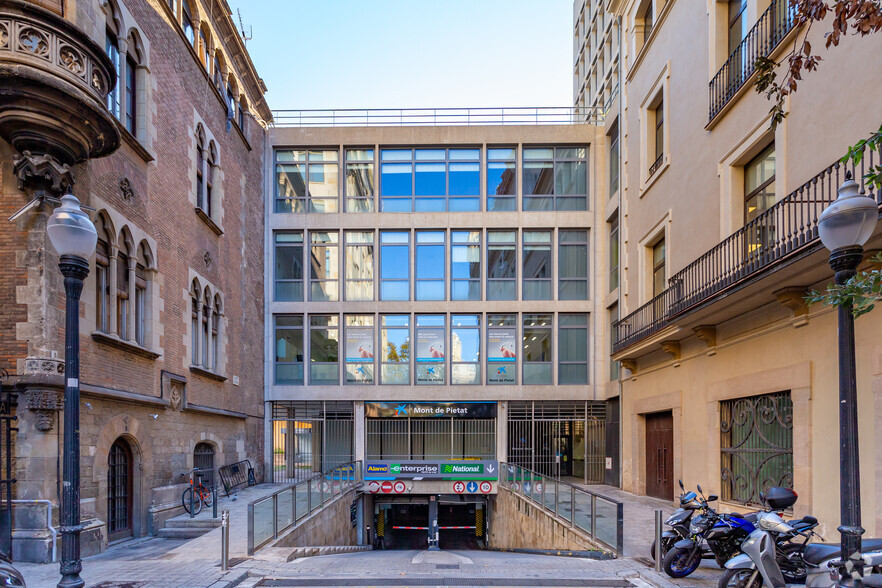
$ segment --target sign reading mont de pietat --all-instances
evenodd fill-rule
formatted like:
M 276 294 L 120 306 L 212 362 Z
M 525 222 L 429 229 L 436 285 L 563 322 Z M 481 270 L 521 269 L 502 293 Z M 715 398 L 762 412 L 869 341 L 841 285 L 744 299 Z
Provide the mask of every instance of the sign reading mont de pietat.
M 455 418 L 480 419 L 497 418 L 497 402 L 365 402 L 365 418 Z

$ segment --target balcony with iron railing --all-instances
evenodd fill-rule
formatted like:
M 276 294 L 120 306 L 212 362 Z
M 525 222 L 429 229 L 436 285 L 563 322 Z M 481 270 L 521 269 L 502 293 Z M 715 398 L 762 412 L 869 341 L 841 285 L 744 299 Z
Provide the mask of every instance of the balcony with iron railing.
M 709 83 L 709 123 L 717 116 L 735 96 L 755 72 L 757 60 L 762 57 L 768 57 L 787 36 L 794 27 L 796 11 L 790 5 L 790 0 L 773 0 L 741 42 Z
M 676 324 L 692 312 L 744 286 L 813 247 L 821 247 L 818 235 L 818 217 L 837 197 L 837 191 L 848 171 L 852 172 L 864 191 L 882 206 L 882 191 L 863 185 L 864 172 L 879 163 L 877 153 L 868 150 L 859 165 L 836 163 L 829 166 L 691 263 L 668 280 L 668 288 L 648 302 L 613 325 L 613 353 L 617 354 Z
M 419 108 L 397 109 L 340 109 L 318 110 L 273 110 L 273 127 L 336 127 L 397 126 L 468 126 L 491 125 L 544 125 L 603 124 L 603 109 L 592 107 L 507 107 L 489 108 Z

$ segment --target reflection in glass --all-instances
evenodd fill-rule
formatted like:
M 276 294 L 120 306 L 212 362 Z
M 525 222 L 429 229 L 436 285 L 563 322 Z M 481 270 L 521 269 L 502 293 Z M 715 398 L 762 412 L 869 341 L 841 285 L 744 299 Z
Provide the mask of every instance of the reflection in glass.
M 524 265 L 523 282 L 523 300 L 551 300 L 551 233 L 547 231 L 523 231 L 523 261 Z
M 303 316 L 275 316 L 275 327 L 276 352 L 275 361 L 275 383 L 285 385 L 303 385 L 303 361 L 304 357 L 303 336 Z
M 452 243 L 451 250 L 451 300 L 481 300 L 480 277 L 480 261 L 481 257 L 480 246 L 481 235 L 480 231 L 452 231 L 451 236 Z
M 444 231 L 417 231 L 416 236 L 417 241 L 416 254 L 416 300 L 444 300 L 445 272 L 444 245 Z
M 310 238 L 311 243 L 310 250 L 311 273 L 310 278 L 310 301 L 338 301 L 339 260 L 338 255 L 338 232 L 310 232 Z
M 381 384 L 409 384 L 409 364 L 410 354 L 409 315 L 387 315 L 381 317 Z
M 487 300 L 514 300 L 516 296 L 516 231 L 488 231 L 488 264 L 487 273 L 488 277 Z
M 373 212 L 374 184 L 374 151 L 370 149 L 347 149 L 346 154 L 346 172 L 345 185 L 347 201 L 347 212 Z
M 275 278 L 274 301 L 303 301 L 303 236 L 301 232 L 293 233 L 275 233 Z
M 346 300 L 355 301 L 364 301 L 373 300 L 373 282 L 374 270 L 373 255 L 374 251 L 373 240 L 373 232 L 347 231 L 345 235 L 346 242 L 345 291 Z
M 409 276 L 410 271 L 409 246 L 409 232 L 383 231 L 380 234 L 380 300 L 410 300 L 409 291 L 410 287 Z
M 310 384 L 319 385 L 338 384 L 339 337 L 338 319 L 337 315 L 311 315 L 309 319 L 310 323 Z

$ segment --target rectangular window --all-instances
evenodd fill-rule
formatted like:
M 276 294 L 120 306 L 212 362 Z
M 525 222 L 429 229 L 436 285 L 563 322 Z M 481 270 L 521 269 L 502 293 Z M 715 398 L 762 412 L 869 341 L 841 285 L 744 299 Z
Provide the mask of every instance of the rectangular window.
M 407 384 L 411 381 L 409 377 L 410 357 L 410 336 L 409 325 L 410 319 L 409 315 L 387 315 L 381 317 L 381 384 Z
M 345 292 L 346 300 L 353 301 L 370 301 L 374 299 L 374 233 L 370 231 L 345 231 L 346 246 L 345 271 Z
M 338 301 L 339 275 L 338 242 L 339 237 L 338 232 L 310 232 L 310 301 Z
M 517 192 L 516 171 L 516 148 L 487 148 L 487 211 L 516 211 L 516 196 Z
M 146 310 L 147 284 L 144 272 L 144 267 L 139 264 L 136 266 L 135 303 L 134 307 L 135 317 L 135 342 L 142 346 L 145 346 L 146 326 Z
M 552 385 L 552 316 L 548 314 L 523 314 L 523 381 L 525 385 Z
M 666 286 L 665 261 L 666 257 L 665 250 L 665 241 L 662 239 L 652 247 L 652 276 L 653 298 L 659 295 L 665 290 Z
M 480 348 L 480 315 L 451 315 L 451 345 L 450 349 L 451 361 L 451 383 L 455 385 L 460 384 L 480 385 L 481 381 L 480 364 L 481 357 Z
M 279 150 L 275 152 L 276 162 L 276 212 L 297 212 L 334 213 L 338 212 L 338 200 L 339 196 L 338 177 L 339 173 L 338 152 L 334 150 Z
M 728 501 L 760 505 L 759 493 L 767 486 L 793 487 L 793 407 L 790 391 L 781 392 L 724 401 L 720 403 L 721 455 L 721 498 Z
M 119 72 L 120 59 L 116 36 L 111 30 L 106 30 L 105 50 L 112 64 L 113 70 L 116 74 Z M 107 96 L 107 106 L 109 111 L 114 117 L 118 119 L 120 115 L 120 100 L 119 89 L 120 87 L 119 78 L 117 75 L 116 85 L 109 89 Z
M 446 383 L 446 323 L 444 315 L 416 315 L 416 385 L 442 385 Z
M 410 233 L 401 231 L 381 231 L 380 236 L 380 300 L 410 300 L 410 264 L 409 251 Z
M 195 297 L 191 299 L 191 365 L 200 365 L 200 356 L 198 350 L 200 335 L 200 326 L 198 316 L 200 302 L 198 298 Z
M 108 284 L 109 274 L 109 248 L 106 242 L 99 239 L 96 248 L 96 308 L 97 314 L 96 318 L 97 326 L 97 330 L 104 332 L 109 332 L 110 304 L 110 289 Z
M 609 135 L 609 192 L 608 197 L 612 197 L 619 190 L 619 173 L 620 169 L 619 152 L 619 147 L 618 124 L 616 123 Z
M 775 203 L 775 189 L 776 167 L 775 148 L 773 143 L 746 165 L 744 170 L 745 198 L 744 216 L 746 225 L 752 222 Z M 774 223 L 758 222 L 748 230 L 748 255 L 754 255 L 765 247 L 770 247 L 775 240 Z
M 334 315 L 310 315 L 309 319 L 310 325 L 310 360 L 309 381 L 310 385 L 335 385 L 339 383 L 338 369 L 339 347 L 339 334 L 338 317 Z
M 610 339 L 609 352 L 611 356 L 616 337 L 615 324 L 619 319 L 619 314 L 618 303 L 611 305 L 609 312 L 609 319 Z M 609 367 L 610 373 L 610 381 L 616 381 L 619 377 L 619 362 L 614 360 L 610 359 Z
M 517 264 L 516 257 L 517 235 L 516 231 L 488 231 L 487 236 L 488 245 L 487 300 L 516 300 L 516 295 Z
M 412 161 L 413 151 L 409 149 L 381 149 L 381 171 L 380 184 L 381 212 L 411 212 L 413 208 L 413 165 Z
M 375 345 L 374 315 L 346 315 L 345 320 L 345 384 L 373 384 L 375 367 L 374 353 Z
M 346 170 L 345 174 L 346 212 L 373 212 L 375 162 L 374 162 L 374 149 L 346 149 Z
M 587 182 L 588 178 L 587 155 L 587 147 L 534 148 L 523 149 L 523 186 L 524 210 L 547 210 L 580 211 L 587 210 Z
M 487 319 L 487 383 L 491 385 L 500 384 L 517 384 L 517 352 L 520 347 L 517 332 L 517 315 L 511 314 L 488 314 Z
M 416 300 L 445 300 L 445 233 L 441 231 L 416 231 Z
M 608 223 L 609 229 L 609 291 L 611 292 L 619 286 L 619 237 L 618 218 Z
M 558 318 L 558 384 L 588 384 L 588 314 L 560 314 Z
M 283 385 L 304 385 L 304 327 L 302 315 L 275 316 L 275 383 Z
M 126 128 L 132 135 L 136 135 L 137 107 L 137 91 L 136 82 L 137 66 L 131 58 L 127 56 L 126 61 L 126 119 L 125 124 Z
M 448 152 L 448 211 L 453 212 L 471 212 L 480 210 L 480 150 L 471 148 L 450 148 Z
M 451 300 L 481 300 L 481 231 L 451 231 Z
M 303 259 L 304 249 L 302 232 L 278 232 L 274 234 L 275 250 L 274 301 L 303 301 Z
M 558 300 L 588 300 L 588 232 L 583 230 L 560 230 L 558 234 L 559 268 L 559 274 L 558 281 L 559 285 Z
M 664 156 L 664 104 L 662 99 L 660 98 L 657 106 L 653 109 L 654 119 L 654 132 L 653 136 L 654 154 L 653 162 L 649 171 L 649 176 L 652 176 L 661 166 Z
M 552 299 L 551 231 L 523 231 L 523 285 L 522 300 L 548 300 Z

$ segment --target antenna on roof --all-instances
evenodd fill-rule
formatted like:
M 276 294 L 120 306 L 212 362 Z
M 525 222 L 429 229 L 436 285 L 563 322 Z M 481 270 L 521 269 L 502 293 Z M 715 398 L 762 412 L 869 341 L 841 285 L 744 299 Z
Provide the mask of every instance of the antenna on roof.
M 237 12 L 239 20 L 240 26 L 240 33 L 244 43 L 246 43 L 253 38 L 252 29 L 250 25 L 247 28 L 247 32 L 241 15 L 241 11 L 237 8 Z

